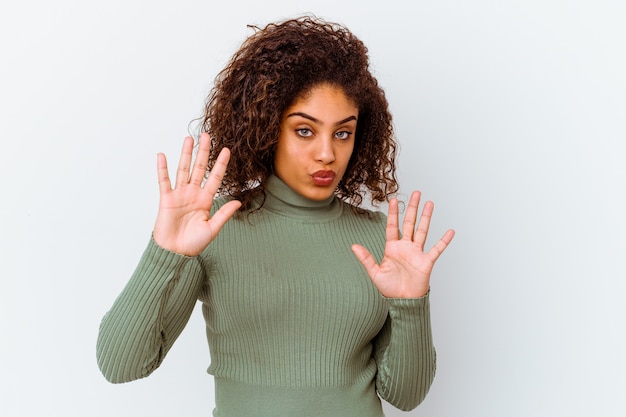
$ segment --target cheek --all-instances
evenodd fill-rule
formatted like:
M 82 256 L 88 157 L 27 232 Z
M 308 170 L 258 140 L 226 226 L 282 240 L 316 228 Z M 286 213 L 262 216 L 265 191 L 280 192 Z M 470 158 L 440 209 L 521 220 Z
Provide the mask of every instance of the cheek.
M 284 138 L 280 137 L 277 142 L 275 147 L 274 154 L 274 163 L 275 165 L 280 164 L 280 163 L 285 161 L 285 159 L 288 159 L 288 149 Z
M 352 144 L 344 149 L 344 160 L 347 162 L 345 162 L 347 165 L 350 160 L 354 151 L 354 142 L 352 142 Z
M 276 153 L 276 159 L 280 158 L 281 164 L 288 164 L 298 154 L 294 152 L 292 145 L 291 147 L 289 143 L 283 143 L 277 148 Z
M 350 166 L 351 161 L 353 158 L 354 146 L 352 146 L 348 148 L 350 149 L 346 149 L 344 153 L 342 154 L 344 174 L 348 171 L 348 167 Z
M 294 146 L 293 141 L 285 140 L 286 141 L 279 142 L 276 147 L 274 159 L 274 168 L 277 174 L 284 176 L 288 176 L 290 172 L 293 172 L 296 167 L 302 165 L 298 162 L 303 158 L 303 151 Z

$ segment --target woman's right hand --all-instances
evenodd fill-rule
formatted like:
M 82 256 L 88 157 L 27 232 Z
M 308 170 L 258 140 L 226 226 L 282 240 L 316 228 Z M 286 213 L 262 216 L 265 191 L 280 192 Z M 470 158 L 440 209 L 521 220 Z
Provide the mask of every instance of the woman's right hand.
M 176 176 L 176 186 L 172 188 L 165 155 L 160 152 L 157 157 L 157 166 L 160 196 L 159 210 L 152 237 L 158 245 L 170 251 L 189 256 L 195 256 L 201 253 L 217 235 L 223 226 L 233 215 L 241 205 L 240 201 L 234 200 L 227 203 L 211 216 L 210 211 L 217 191 L 223 179 L 230 156 L 230 151 L 226 148 L 222 149 L 206 181 L 204 181 L 210 150 L 210 139 L 208 133 L 201 133 L 198 152 L 192 166 L 193 137 L 185 138 Z

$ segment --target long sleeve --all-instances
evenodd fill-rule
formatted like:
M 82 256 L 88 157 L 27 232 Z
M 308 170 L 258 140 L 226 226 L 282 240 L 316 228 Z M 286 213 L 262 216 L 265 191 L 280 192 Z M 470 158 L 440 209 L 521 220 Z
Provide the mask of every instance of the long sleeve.
M 389 305 L 389 315 L 381 331 L 374 341 L 374 353 L 377 364 L 376 387 L 378 392 L 381 397 L 399 409 L 407 411 L 417 407 L 426 396 L 433 381 L 436 368 L 436 353 L 433 345 L 430 321 L 429 294 L 419 299 L 388 299 Z
M 148 376 L 159 366 L 188 321 L 204 281 L 204 272 L 200 262 L 195 258 L 188 257 L 170 252 L 160 247 L 151 240 L 131 278 L 101 322 L 96 349 L 98 365 L 106 379 L 114 383 L 126 382 Z

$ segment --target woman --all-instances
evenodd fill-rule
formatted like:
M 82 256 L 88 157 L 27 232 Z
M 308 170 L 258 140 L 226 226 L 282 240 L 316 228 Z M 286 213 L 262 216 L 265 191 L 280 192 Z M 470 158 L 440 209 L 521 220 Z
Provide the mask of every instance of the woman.
M 358 207 L 366 193 L 374 203 L 385 201 L 396 191 L 393 130 L 385 96 L 368 69 L 367 50 L 359 39 L 339 25 L 308 17 L 268 25 L 247 39 L 218 77 L 207 101 L 196 158 L 192 160 L 193 138 L 185 138 L 174 185 L 170 183 L 165 155 L 158 154 L 160 206 L 152 237 L 135 273 L 102 321 L 97 348 L 99 367 L 110 382 L 123 382 L 147 376 L 158 367 L 184 327 L 197 300 L 201 300 L 212 361 L 208 372 L 215 376 L 215 416 L 383 416 L 379 396 L 405 411 L 416 407 L 427 394 L 435 373 L 435 352 L 431 337 L 428 294 L 432 266 L 455 235 L 450 229 L 430 251 L 423 251 L 434 204 L 425 203 L 416 229 L 420 192 L 411 194 L 404 222 L 399 226 L 397 199 L 390 199 L 388 216 Z

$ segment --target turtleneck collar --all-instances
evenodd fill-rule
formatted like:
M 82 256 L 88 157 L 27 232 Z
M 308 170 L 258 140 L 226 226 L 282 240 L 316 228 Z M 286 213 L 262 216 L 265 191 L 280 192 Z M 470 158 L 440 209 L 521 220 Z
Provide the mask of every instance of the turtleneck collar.
M 288 217 L 300 219 L 312 223 L 328 221 L 337 218 L 341 213 L 343 209 L 343 204 L 334 194 L 324 200 L 318 201 L 309 199 L 297 193 L 279 178 L 272 174 L 268 179 L 265 187 L 266 197 L 263 208 L 271 212 Z

